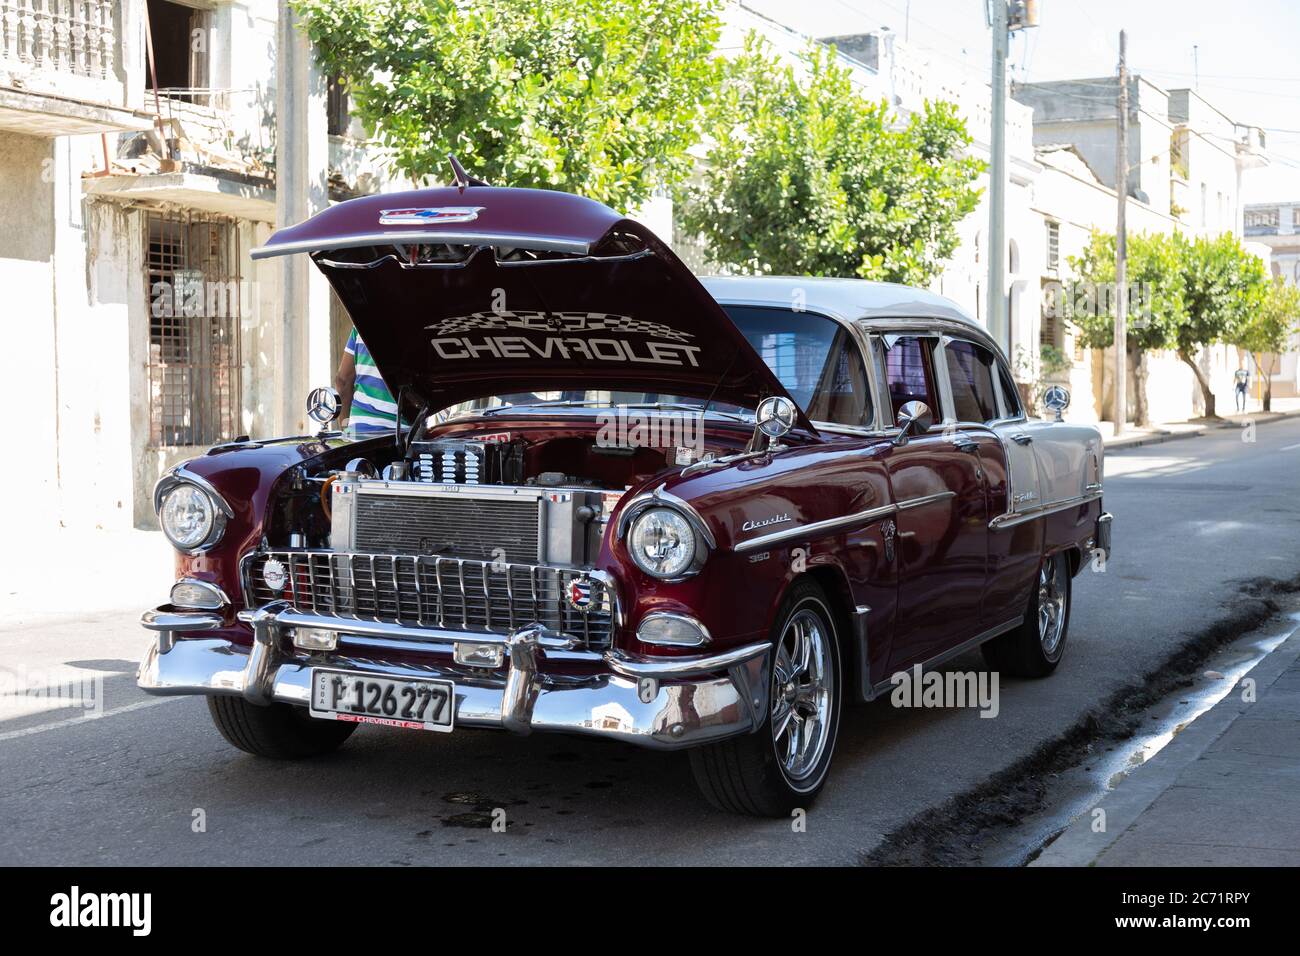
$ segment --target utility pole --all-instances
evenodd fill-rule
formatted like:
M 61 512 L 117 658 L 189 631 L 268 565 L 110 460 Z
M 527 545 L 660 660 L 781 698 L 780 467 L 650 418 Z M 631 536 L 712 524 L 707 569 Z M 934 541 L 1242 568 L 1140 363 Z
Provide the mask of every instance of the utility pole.
M 1114 340 L 1115 344 L 1115 395 L 1114 400 L 1115 436 L 1119 436 L 1124 430 L 1127 410 L 1126 365 L 1126 340 L 1128 303 L 1126 213 L 1129 164 L 1128 159 L 1128 78 L 1126 64 L 1126 34 L 1121 30 L 1119 39 L 1116 167 L 1117 221 L 1116 229 L 1115 302 Z
M 1038 0 L 985 0 L 992 37 L 990 162 L 987 321 L 989 333 L 1010 358 L 1011 334 L 1005 287 L 1005 267 L 1008 251 L 1005 229 L 1005 212 L 1008 178 L 1006 151 L 1006 70 L 1010 32 L 1038 26 Z
M 1009 43 L 1007 0 L 991 0 L 992 49 L 990 158 L 989 221 L 987 296 L 987 324 L 990 335 L 1010 357 L 1009 324 L 1005 296 L 1004 264 L 1007 253 L 1005 233 L 1005 207 L 1007 176 L 1005 131 L 1006 65 Z

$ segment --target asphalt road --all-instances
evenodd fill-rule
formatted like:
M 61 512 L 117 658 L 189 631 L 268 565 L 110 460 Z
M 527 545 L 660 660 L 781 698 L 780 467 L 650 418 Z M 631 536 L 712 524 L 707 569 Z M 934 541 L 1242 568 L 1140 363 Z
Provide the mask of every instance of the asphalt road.
M 1052 679 L 1002 683 L 999 717 L 982 720 L 974 710 L 899 710 L 886 699 L 845 712 L 835 770 L 800 833 L 786 822 L 736 818 L 713 811 L 697 797 L 685 756 L 642 752 L 599 741 L 466 730 L 445 736 L 363 729 L 336 755 L 305 763 L 276 765 L 230 750 L 212 728 L 202 699 L 151 699 L 134 689 L 133 669 L 148 640 L 130 613 L 59 614 L 43 621 L 0 627 L 0 665 L 31 685 L 94 673 L 102 676 L 104 716 L 91 720 L 20 694 L 7 696 L 0 726 L 0 864 L 282 864 L 707 863 L 746 864 L 851 863 L 915 815 L 977 785 L 1072 726 L 1096 701 L 1131 683 L 1219 618 L 1244 583 L 1263 577 L 1290 579 L 1300 571 L 1300 419 L 1260 425 L 1249 444 L 1239 429 L 1107 455 L 1106 507 L 1115 514 L 1114 553 L 1104 573 L 1086 572 L 1077 579 L 1068 654 Z M 498 807 L 509 826 L 501 834 L 483 826 Z M 954 669 L 980 669 L 983 661 L 976 653 L 952 663 Z M 163 594 L 165 582 L 145 581 L 141 595 Z

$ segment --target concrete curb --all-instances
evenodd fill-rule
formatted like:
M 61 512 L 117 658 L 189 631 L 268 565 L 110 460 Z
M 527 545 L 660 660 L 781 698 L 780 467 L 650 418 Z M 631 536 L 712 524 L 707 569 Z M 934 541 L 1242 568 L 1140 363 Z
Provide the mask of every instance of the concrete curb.
M 1199 437 L 1207 430 L 1207 426 L 1197 426 L 1188 429 L 1176 431 L 1160 431 L 1133 437 L 1122 437 L 1118 439 L 1103 440 L 1105 451 L 1119 450 L 1157 444 L 1180 439 Z
M 1189 423 L 1174 430 L 1157 430 L 1148 434 L 1121 437 L 1104 441 L 1105 450 L 1116 450 L 1156 444 L 1179 439 L 1198 437 L 1211 429 L 1240 428 L 1244 420 L 1259 425 L 1300 416 L 1300 409 L 1286 411 L 1251 414 L 1239 416 L 1224 417 L 1221 423 Z
M 1150 761 L 1134 771 L 1113 790 L 1074 820 L 1030 865 L 1035 866 L 1090 866 L 1119 841 L 1143 813 L 1176 782 L 1183 770 L 1203 755 L 1252 704 L 1243 701 L 1233 688 L 1226 696 L 1182 731 Z M 1300 631 L 1298 627 L 1289 638 L 1242 676 L 1254 678 L 1260 697 L 1300 656 Z M 1106 814 L 1106 833 L 1092 831 L 1093 810 L 1102 807 Z

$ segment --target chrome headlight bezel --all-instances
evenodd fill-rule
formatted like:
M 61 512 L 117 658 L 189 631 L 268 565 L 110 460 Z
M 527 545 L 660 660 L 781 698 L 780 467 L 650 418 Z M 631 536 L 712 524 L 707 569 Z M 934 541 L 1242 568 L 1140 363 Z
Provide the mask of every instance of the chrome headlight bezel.
M 661 484 L 651 491 L 643 492 L 630 500 L 621 510 L 616 527 L 616 536 L 624 545 L 634 566 L 644 573 L 668 583 L 686 580 L 699 572 L 707 560 L 710 552 L 716 549 L 717 543 L 705 520 L 690 503 L 666 491 L 665 486 Z M 631 545 L 631 530 L 634 523 L 650 509 L 667 508 L 679 514 L 688 523 L 694 535 L 694 553 L 692 561 L 680 574 L 665 576 L 648 568 L 638 561 Z
M 634 564 L 647 575 L 666 582 L 682 581 L 694 576 L 701 570 L 707 558 L 709 546 L 688 514 L 677 508 L 662 504 L 652 503 L 638 509 L 636 514 L 632 516 L 626 526 L 625 545 Z M 651 522 L 660 522 L 674 527 L 683 552 L 680 558 L 670 563 L 654 562 L 646 556 L 638 545 L 639 532 L 645 529 Z
M 189 555 L 197 555 L 207 552 L 220 542 L 229 518 L 233 517 L 233 511 L 225 501 L 205 479 L 187 472 L 179 466 L 161 478 L 154 489 L 154 506 L 160 527 L 168 541 L 180 552 Z M 198 495 L 194 500 L 203 502 L 209 514 L 204 534 L 193 542 L 178 539 L 169 526 L 164 514 L 168 499 L 176 492 L 184 492 Z

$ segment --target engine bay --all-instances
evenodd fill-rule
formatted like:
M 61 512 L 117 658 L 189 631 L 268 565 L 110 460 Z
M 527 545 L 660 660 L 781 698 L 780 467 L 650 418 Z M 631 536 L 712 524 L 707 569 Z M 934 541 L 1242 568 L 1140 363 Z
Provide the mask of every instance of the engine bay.
M 611 514 L 627 491 L 710 456 L 730 455 L 745 448 L 747 429 L 724 427 L 713 430 L 612 433 L 585 422 L 486 422 L 480 418 L 419 428 L 413 435 L 339 445 L 317 460 L 317 467 L 296 469 L 274 502 L 267 541 L 278 546 L 439 556 L 590 567 L 595 562 Z

